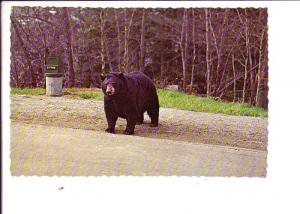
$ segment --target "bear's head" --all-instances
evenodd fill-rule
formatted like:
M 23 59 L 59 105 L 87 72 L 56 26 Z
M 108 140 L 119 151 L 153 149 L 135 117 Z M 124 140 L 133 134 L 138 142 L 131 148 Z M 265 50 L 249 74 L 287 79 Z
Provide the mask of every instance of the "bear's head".
M 105 95 L 109 96 L 113 96 L 119 94 L 124 90 L 125 78 L 123 74 L 124 73 L 119 73 L 111 72 L 105 76 L 101 76 L 102 82 L 102 90 Z

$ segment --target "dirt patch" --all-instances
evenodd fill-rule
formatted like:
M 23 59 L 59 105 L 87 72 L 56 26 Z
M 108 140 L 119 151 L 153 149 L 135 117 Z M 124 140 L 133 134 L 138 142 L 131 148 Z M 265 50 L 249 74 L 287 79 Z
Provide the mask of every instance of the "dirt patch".
M 173 140 L 196 144 L 202 143 L 209 144 L 227 145 L 237 147 L 263 150 L 267 150 L 267 118 L 262 118 L 252 117 L 230 116 L 219 114 L 196 112 L 164 108 L 160 108 L 160 125 L 156 128 L 149 127 L 150 121 L 149 117 L 145 116 L 145 124 L 136 126 L 135 135 L 144 137 Z M 66 97 L 59 97 L 11 95 L 11 117 L 12 121 L 53 126 L 92 130 L 103 132 L 107 126 L 102 101 L 78 99 L 70 99 Z M 117 134 L 121 133 L 125 128 L 127 122 L 123 119 L 118 119 L 116 129 Z

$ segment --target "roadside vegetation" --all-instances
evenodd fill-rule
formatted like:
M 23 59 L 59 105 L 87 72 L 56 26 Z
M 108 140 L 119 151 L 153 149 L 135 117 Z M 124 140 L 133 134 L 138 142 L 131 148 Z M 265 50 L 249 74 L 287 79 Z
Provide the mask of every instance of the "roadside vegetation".
M 268 111 L 258 107 L 254 107 L 248 104 L 244 103 L 238 103 L 219 101 L 216 100 L 212 97 L 203 97 L 192 95 L 187 95 L 182 92 L 163 89 L 158 89 L 158 94 L 161 107 L 179 109 L 199 112 L 222 113 L 220 114 L 243 116 L 264 117 L 268 117 Z M 97 88 L 65 88 L 63 91 L 64 96 L 68 98 L 75 99 L 86 99 L 103 100 L 103 94 L 101 90 Z M 45 95 L 45 88 L 11 88 L 11 94 L 28 95 Z

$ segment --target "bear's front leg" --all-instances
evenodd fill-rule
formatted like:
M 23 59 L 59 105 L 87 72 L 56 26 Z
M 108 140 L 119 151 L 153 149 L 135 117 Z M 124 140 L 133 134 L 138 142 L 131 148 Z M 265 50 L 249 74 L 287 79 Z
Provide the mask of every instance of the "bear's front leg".
M 104 131 L 111 133 L 115 133 L 115 128 L 116 122 L 118 118 L 118 116 L 115 112 L 114 106 L 111 100 L 106 96 L 104 98 L 104 109 L 108 125 L 108 128 Z
M 118 119 L 112 118 L 114 119 L 108 119 L 108 128 L 104 131 L 111 133 L 115 133 L 115 129 L 116 121 Z
M 125 131 L 124 129 L 124 134 L 129 135 L 135 134 L 134 133 L 135 126 L 137 122 L 137 121 L 136 117 L 132 116 L 128 116 L 130 117 L 126 118 L 127 121 L 127 125 Z
M 113 114 L 110 112 L 106 111 L 106 117 L 108 125 L 108 128 L 104 131 L 111 133 L 115 133 L 115 128 L 116 122 L 118 118 L 115 114 Z

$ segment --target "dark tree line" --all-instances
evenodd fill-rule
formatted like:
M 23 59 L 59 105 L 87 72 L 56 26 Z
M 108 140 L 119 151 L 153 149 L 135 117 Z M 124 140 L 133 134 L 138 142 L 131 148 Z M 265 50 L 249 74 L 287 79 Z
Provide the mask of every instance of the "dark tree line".
M 64 73 L 64 87 L 98 87 L 100 74 L 112 71 L 117 72 L 130 72 L 138 70 L 144 72 L 154 80 L 158 86 L 163 87 L 172 84 L 177 84 L 184 92 L 191 92 L 237 102 L 247 102 L 258 106 L 267 107 L 268 78 L 267 15 L 267 8 L 241 8 L 180 8 L 176 9 L 166 8 L 145 9 L 141 8 L 71 8 L 13 7 L 11 17 L 11 87 L 41 87 L 45 85 L 44 64 L 46 56 L 61 56 L 61 67 Z

